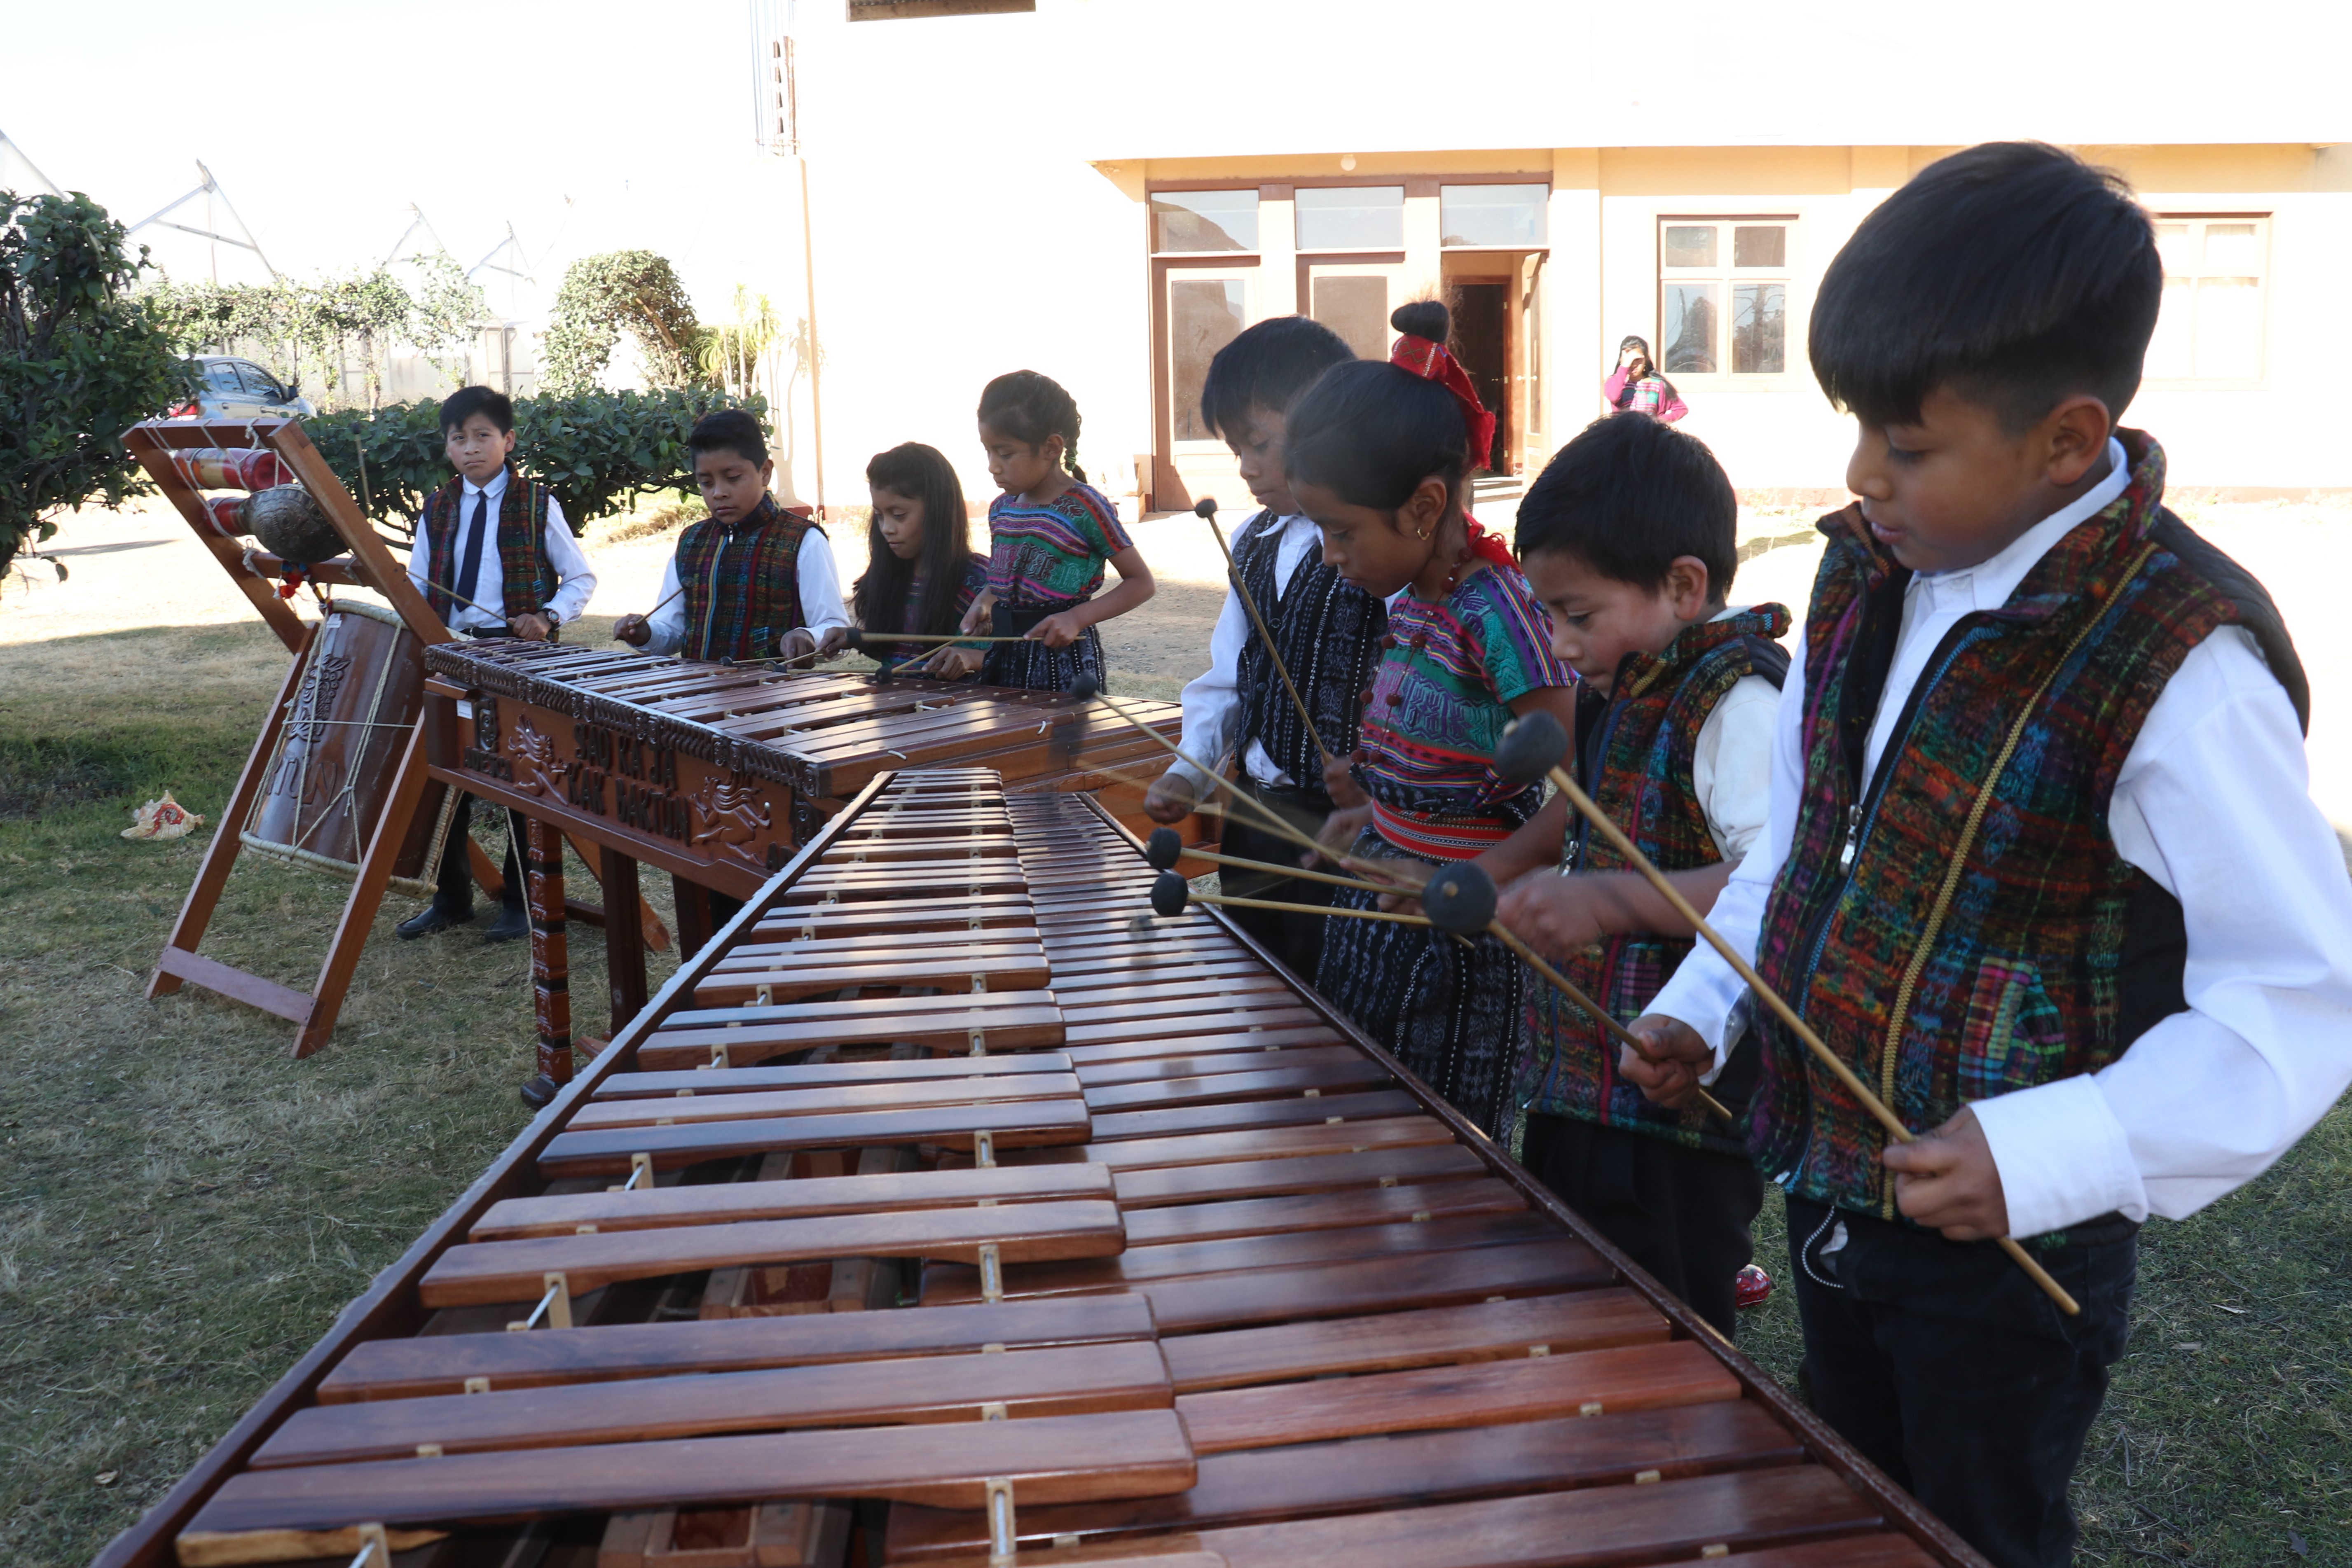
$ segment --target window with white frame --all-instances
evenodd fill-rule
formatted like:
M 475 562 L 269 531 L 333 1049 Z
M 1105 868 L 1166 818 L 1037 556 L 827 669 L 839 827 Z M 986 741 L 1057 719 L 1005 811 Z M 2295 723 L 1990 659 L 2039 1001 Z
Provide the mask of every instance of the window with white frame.
M 2144 374 L 2149 380 L 2251 381 L 2262 375 L 2268 225 L 2266 215 L 2157 215 L 2155 226 L 2164 275 L 2161 313 L 2146 358 Z
M 1785 216 L 1660 218 L 1659 223 L 1659 340 L 1654 347 L 1658 366 L 1668 375 L 1776 375 L 1787 372 L 1788 298 L 1795 219 Z

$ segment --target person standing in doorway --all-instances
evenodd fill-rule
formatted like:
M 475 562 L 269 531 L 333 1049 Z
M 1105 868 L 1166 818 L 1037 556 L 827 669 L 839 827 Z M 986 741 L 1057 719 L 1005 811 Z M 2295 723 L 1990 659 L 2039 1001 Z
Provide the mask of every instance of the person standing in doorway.
M 1669 424 L 1678 421 L 1689 412 L 1672 383 L 1655 368 L 1645 339 L 1629 335 L 1621 341 L 1618 363 L 1604 383 L 1604 397 L 1613 411 L 1643 413 Z

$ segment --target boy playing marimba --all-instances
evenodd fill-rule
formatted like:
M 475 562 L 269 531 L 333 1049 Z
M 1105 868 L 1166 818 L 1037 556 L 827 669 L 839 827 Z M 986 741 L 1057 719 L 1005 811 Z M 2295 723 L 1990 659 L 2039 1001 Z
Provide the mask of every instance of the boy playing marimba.
M 597 581 L 565 518 L 559 500 L 543 486 L 521 478 L 509 460 L 515 444 L 513 403 L 508 397 L 484 386 L 470 386 L 455 392 L 439 406 L 446 453 L 457 476 L 425 498 L 410 558 L 409 577 L 446 625 L 460 634 L 547 640 L 583 612 Z M 397 925 L 400 936 L 412 939 L 467 923 L 473 918 L 473 882 L 467 849 L 473 796 L 459 794 L 438 870 L 436 896 L 426 908 Z M 511 815 L 499 917 L 484 935 L 492 942 L 516 939 L 530 932 Z
M 2352 896 L 2335 835 L 2309 799 L 2301 733 L 2308 689 L 2290 640 L 2262 586 L 2162 507 L 2163 451 L 2115 420 L 2137 392 L 2164 284 L 2150 220 L 2120 182 L 2048 145 L 1979 146 L 1932 164 L 1865 219 L 1826 273 L 1811 320 L 1811 361 L 1825 392 L 1860 423 L 1846 483 L 1863 500 L 1822 522 L 1829 541 L 1779 710 L 1768 826 L 1713 908 L 1712 924 L 1920 1139 L 1898 1146 L 1764 1006 L 1753 1009 L 1761 1056 L 1748 1146 L 1783 1187 L 1811 1402 L 1835 1428 L 2002 1568 L 2067 1563 L 2076 1533 L 2066 1487 L 2125 1340 L 2140 1221 L 2190 1214 L 2267 1169 L 2352 1081 Z M 1621 1053 L 1619 1070 L 1671 1104 L 1721 1061 L 1742 984 L 1712 949 L 1699 950 L 1633 1026 L 1668 1062 Z M 2069 1316 L 2000 1249 L 1965 1243 L 2009 1235 L 2080 1304 Z

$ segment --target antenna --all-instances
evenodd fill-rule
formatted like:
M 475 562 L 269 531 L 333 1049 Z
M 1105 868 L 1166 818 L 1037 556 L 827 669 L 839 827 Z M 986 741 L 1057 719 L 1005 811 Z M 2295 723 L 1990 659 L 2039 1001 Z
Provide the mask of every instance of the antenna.
M 4 131 L 0 131 L 0 182 L 13 188 L 23 183 L 15 176 L 20 167 L 42 191 L 53 195 L 60 195 L 64 193 Z
M 403 258 L 402 251 L 421 228 L 425 236 L 431 240 L 434 250 L 444 256 L 449 255 L 447 247 L 422 213 L 420 205 L 412 202 L 408 207 L 413 220 L 386 256 L 383 265 L 387 267 Z
M 211 241 L 213 282 L 218 282 L 217 244 L 226 243 L 251 250 L 268 271 L 274 282 L 280 277 L 207 167 L 199 159 L 195 163 L 201 179 L 198 185 L 129 228 L 127 235 L 152 225 L 185 233 Z M 199 228 L 166 220 L 166 216 L 201 195 L 205 200 L 205 227 Z M 215 227 L 214 204 L 215 197 L 237 229 L 236 236 L 220 232 Z

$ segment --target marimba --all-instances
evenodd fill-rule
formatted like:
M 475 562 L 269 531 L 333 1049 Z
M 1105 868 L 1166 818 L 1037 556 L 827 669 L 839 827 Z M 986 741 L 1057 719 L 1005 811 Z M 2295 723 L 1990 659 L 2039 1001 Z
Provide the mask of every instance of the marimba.
M 732 898 L 748 897 L 861 788 L 886 769 L 978 762 L 997 772 L 1010 790 L 1097 790 L 1121 819 L 1140 823 L 1144 779 L 1161 771 L 1165 751 L 1125 723 L 1058 695 L 991 686 L 655 658 L 621 649 L 579 649 L 514 640 L 448 643 L 427 650 L 427 775 L 518 810 L 531 825 L 526 862 L 541 1071 L 551 1084 L 569 1081 L 572 1055 L 562 835 L 591 847 L 607 906 L 628 909 L 638 896 L 640 862 Z M 614 1032 L 646 1002 L 645 944 L 631 922 L 604 923 Z M 681 945 L 691 952 L 711 935 L 708 903 L 683 884 L 677 904 Z M 1181 729 L 1180 707 L 1147 701 L 1129 707 L 1172 741 Z
M 149 1516 L 107 1549 L 104 1565 L 283 1562 L 703 1568 L 864 1563 L 1412 1564 L 1418 1568 L 1723 1561 L 1729 1568 L 1917 1568 L 1981 1562 L 1217 914 L 1149 915 L 1150 870 L 1132 838 L 1085 796 L 1010 793 L 985 769 L 874 777 Z

